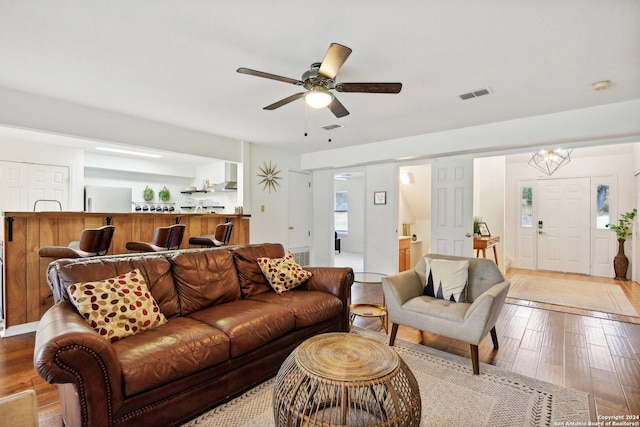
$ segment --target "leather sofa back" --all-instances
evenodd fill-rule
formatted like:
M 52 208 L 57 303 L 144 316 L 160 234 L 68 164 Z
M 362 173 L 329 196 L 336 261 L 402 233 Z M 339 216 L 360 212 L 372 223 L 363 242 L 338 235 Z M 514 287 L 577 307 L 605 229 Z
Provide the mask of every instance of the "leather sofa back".
M 66 289 L 72 285 L 79 282 L 98 281 L 124 274 L 136 269 L 140 269 L 147 281 L 148 286 L 154 298 L 165 316 L 170 317 L 180 315 L 180 306 L 177 292 L 171 268 L 171 264 L 163 254 L 150 254 L 145 256 L 139 255 L 121 255 L 89 258 L 56 260 L 49 265 L 48 272 L 48 280 L 54 294 L 55 301 L 70 300 Z
M 69 299 L 66 288 L 77 282 L 98 281 L 124 274 L 138 268 L 147 280 L 150 291 L 165 316 L 171 317 L 189 314 L 211 305 L 232 301 L 272 290 L 257 263 L 257 257 L 282 258 L 285 253 L 282 245 L 275 243 L 260 244 L 208 249 L 192 249 L 154 253 L 140 253 L 76 259 L 60 259 L 52 262 L 47 269 L 47 278 L 56 302 Z
M 240 285 L 232 253 L 224 248 L 208 250 L 176 252 L 169 257 L 180 302 L 181 315 L 185 316 L 209 306 L 237 300 L 241 298 Z

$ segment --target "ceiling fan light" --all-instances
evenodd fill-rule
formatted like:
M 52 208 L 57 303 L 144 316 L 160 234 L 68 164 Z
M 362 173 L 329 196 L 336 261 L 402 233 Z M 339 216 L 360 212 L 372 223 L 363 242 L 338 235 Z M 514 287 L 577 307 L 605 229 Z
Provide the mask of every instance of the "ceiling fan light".
M 326 107 L 332 102 L 333 96 L 326 89 L 320 88 L 313 88 L 308 92 L 304 95 L 304 99 L 308 106 L 312 107 L 317 109 Z

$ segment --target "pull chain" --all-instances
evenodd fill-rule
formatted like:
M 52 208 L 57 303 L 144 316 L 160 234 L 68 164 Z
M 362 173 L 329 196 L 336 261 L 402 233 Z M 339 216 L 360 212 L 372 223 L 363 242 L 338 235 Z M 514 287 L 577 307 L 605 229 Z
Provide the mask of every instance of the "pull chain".
M 307 121 L 308 111 L 308 107 L 306 103 L 306 102 L 304 103 L 305 107 L 305 129 L 304 136 L 306 137 L 308 136 L 307 127 Z

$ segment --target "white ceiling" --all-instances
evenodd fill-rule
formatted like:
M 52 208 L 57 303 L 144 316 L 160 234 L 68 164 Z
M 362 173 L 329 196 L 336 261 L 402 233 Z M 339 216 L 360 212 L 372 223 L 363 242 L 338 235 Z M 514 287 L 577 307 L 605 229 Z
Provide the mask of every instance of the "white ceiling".
M 0 0 L 0 86 L 246 141 L 304 152 L 310 152 L 617 102 L 640 98 L 640 2 L 635 0 L 578 0 L 410 1 L 366 0 L 307 2 L 288 0 L 275 1 L 139 0 L 134 1 L 40 0 Z M 272 112 L 261 108 L 299 91 L 294 85 L 235 73 L 242 66 L 298 79 L 311 63 L 321 61 L 330 43 L 338 42 L 354 49 L 336 79 L 340 82 L 403 82 L 403 91 L 399 95 L 347 93 L 336 94 L 351 114 L 338 120 L 326 109 L 306 112 L 301 99 Z M 494 94 L 466 101 L 459 100 L 458 94 L 488 87 Z M 595 92 L 591 83 L 605 79 L 613 81 L 609 89 Z M 336 122 L 345 126 L 330 133 L 319 127 Z

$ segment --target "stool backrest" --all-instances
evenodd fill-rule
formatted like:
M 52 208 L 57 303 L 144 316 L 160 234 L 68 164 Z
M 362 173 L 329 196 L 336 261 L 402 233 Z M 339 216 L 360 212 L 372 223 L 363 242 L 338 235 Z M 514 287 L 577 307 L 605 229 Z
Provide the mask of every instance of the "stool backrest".
M 115 226 L 111 225 L 107 225 L 99 228 L 91 229 L 86 229 L 82 232 L 79 243 L 79 249 L 85 252 L 92 253 L 99 255 L 107 255 L 115 229 Z
M 164 248 L 168 250 L 178 249 L 180 247 L 186 227 L 184 224 L 175 224 L 167 227 L 159 227 L 155 229 L 152 244 L 153 245 Z
M 218 224 L 216 227 L 214 235 L 215 240 L 222 242 L 224 246 L 228 245 L 231 235 L 233 227 L 233 222 L 226 222 L 228 223 Z

